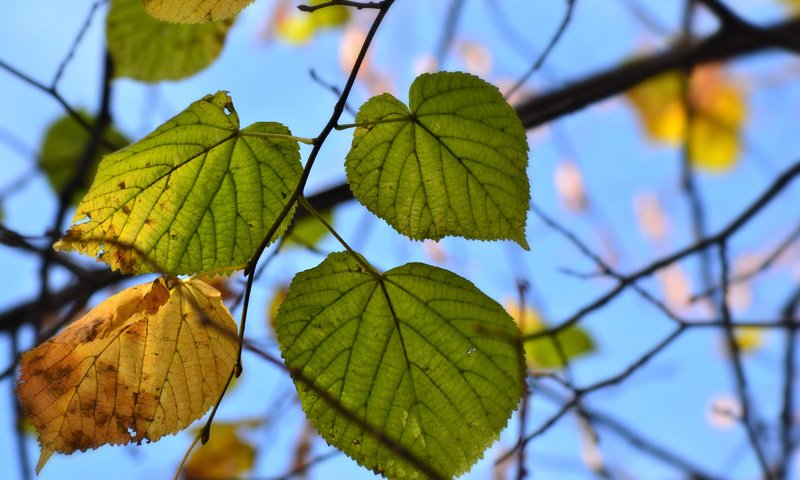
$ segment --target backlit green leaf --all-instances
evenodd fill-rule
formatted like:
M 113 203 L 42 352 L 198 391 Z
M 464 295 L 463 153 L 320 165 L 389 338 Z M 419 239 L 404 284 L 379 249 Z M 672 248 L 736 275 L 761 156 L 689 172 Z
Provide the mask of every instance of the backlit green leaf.
M 446 478 L 462 474 L 481 457 L 485 449 L 496 439 L 516 407 L 522 392 L 520 368 L 524 360 L 514 341 L 520 334 L 512 318 L 497 304 L 469 282 L 451 272 L 415 262 L 390 270 L 378 278 L 347 253 L 333 253 L 317 267 L 297 274 L 277 316 L 277 336 L 286 365 L 295 372 L 295 381 L 304 410 L 319 433 L 329 442 L 366 467 L 391 478 L 419 478 L 425 476 L 393 447 L 400 446 Z M 384 434 L 384 443 L 342 413 L 343 408 Z M 310 380 L 338 403 L 336 407 L 299 378 Z
M 145 11 L 156 19 L 174 23 L 203 23 L 230 18 L 250 4 L 254 0 L 143 0 Z
M 355 197 L 371 211 L 385 220 L 401 233 L 415 239 L 438 239 L 450 235 L 483 240 L 512 239 L 527 249 L 525 228 L 530 192 L 526 171 L 528 146 L 525 132 L 517 115 L 494 86 L 474 76 L 462 73 L 440 72 L 420 75 L 410 86 L 409 108 L 388 93 L 374 97 L 361 106 L 356 119 L 357 127 L 346 163 L 347 177 Z
M 55 247 L 60 250 L 72 250 L 92 255 L 125 273 L 162 272 L 172 275 L 240 269 L 250 258 L 286 204 L 300 177 L 299 146 L 285 126 L 275 123 L 256 123 L 240 131 L 239 120 L 228 95 L 223 91 L 195 102 L 139 142 L 103 158 L 94 182 L 76 212 L 73 225 Z M 281 234 L 291 218 L 291 213 L 277 232 Z
M 324 238 L 326 237 L 329 232 L 327 228 L 318 220 L 312 216 L 307 216 L 297 221 L 287 233 L 284 242 L 284 246 L 294 246 L 313 247 Z M 332 211 L 329 210 L 320 212 L 322 216 L 329 224 L 333 224 L 333 216 Z
M 39 166 L 45 173 L 51 185 L 56 192 L 60 192 L 75 175 L 79 164 L 87 153 L 91 139 L 90 135 L 82 125 L 70 115 L 65 115 L 54 122 L 48 127 L 43 140 L 39 162 Z M 102 155 L 110 153 L 108 149 L 102 145 L 97 145 L 88 170 L 72 197 L 71 202 L 77 205 L 80 200 L 85 194 L 91 181 L 94 177 Z M 130 142 L 122 134 L 112 127 L 108 127 L 102 133 L 103 137 L 111 144 L 121 148 Z M 86 111 L 79 111 L 78 115 L 89 125 L 93 125 L 94 121 Z
M 197 25 L 176 25 L 157 20 L 146 13 L 140 0 L 112 0 L 106 23 L 106 36 L 108 47 L 114 63 L 115 75 L 119 77 L 127 77 L 147 82 L 178 79 L 192 75 L 210 65 L 220 54 L 233 19 Z
M 568 362 L 595 351 L 595 344 L 589 333 L 580 326 L 570 326 L 558 332 L 555 336 L 551 335 L 525 340 L 524 344 L 526 358 L 529 367 L 533 369 L 564 368 L 565 360 Z M 523 336 L 551 329 L 550 327 L 537 310 L 529 306 L 522 310 L 514 303 L 506 305 L 506 309 L 519 326 Z

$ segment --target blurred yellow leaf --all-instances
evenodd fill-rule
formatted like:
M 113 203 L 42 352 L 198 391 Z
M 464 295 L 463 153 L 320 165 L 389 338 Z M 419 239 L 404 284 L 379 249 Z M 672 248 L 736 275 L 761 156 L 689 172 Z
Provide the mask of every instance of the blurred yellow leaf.
M 273 17 L 275 32 L 276 37 L 290 45 L 301 45 L 307 43 L 319 30 L 335 28 L 343 25 L 350 19 L 350 12 L 347 6 L 332 6 L 320 9 L 310 13 L 288 8 L 285 3 L 278 6 Z M 313 0 L 307 3 L 312 6 L 323 3 L 323 0 Z
M 690 148 L 689 157 L 694 167 L 711 172 L 722 172 L 730 170 L 736 165 L 741 147 L 740 130 L 746 118 L 746 107 L 743 95 L 739 88 L 727 78 L 724 70 L 718 64 L 697 68 L 692 76 L 689 87 L 693 111 L 693 119 L 689 134 Z M 629 90 L 626 94 L 642 121 L 648 136 L 654 140 L 671 145 L 679 145 L 685 140 L 686 114 L 682 97 L 681 72 L 669 72 L 644 82 Z
M 129 288 L 109 298 L 45 343 L 22 355 L 17 395 L 30 421 L 38 431 L 42 451 L 37 467 L 37 474 L 54 452 L 69 453 L 110 444 L 114 445 L 157 440 L 165 435 L 176 433 L 204 414 L 216 402 L 232 371 L 237 354 L 236 325 L 216 290 L 200 281 L 167 280 L 163 277 L 149 283 Z
M 282 285 L 277 288 L 268 306 L 268 310 L 267 312 L 269 325 L 273 334 L 276 330 L 276 326 L 275 319 L 277 318 L 278 310 L 288 294 L 288 285 Z
M 253 445 L 240 438 L 239 433 L 241 429 L 254 427 L 252 420 L 228 423 L 214 423 L 211 429 L 209 441 L 192 453 L 182 473 L 185 480 L 210 480 L 239 478 L 253 468 L 256 451 Z
M 800 0 L 780 0 L 783 4 L 793 11 L 800 11 Z
M 524 348 L 528 367 L 533 369 L 560 368 L 564 367 L 564 359 L 570 361 L 576 358 L 594 351 L 595 347 L 593 340 L 585 330 L 579 327 L 570 327 L 559 332 L 556 336 L 560 345 L 560 353 L 553 336 L 548 336 L 525 341 Z M 546 330 L 551 327 L 544 321 L 538 311 L 531 307 L 526 306 L 524 310 L 520 310 L 519 305 L 513 302 L 505 302 L 504 307 L 509 314 L 518 324 L 523 336 Z
M 764 329 L 753 327 L 739 327 L 734 330 L 734 339 L 741 353 L 752 353 L 760 349 L 764 344 Z

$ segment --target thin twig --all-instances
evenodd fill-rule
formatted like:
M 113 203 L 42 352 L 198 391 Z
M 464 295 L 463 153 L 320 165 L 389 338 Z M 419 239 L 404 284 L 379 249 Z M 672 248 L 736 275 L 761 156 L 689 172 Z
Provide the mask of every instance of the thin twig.
M 569 327 L 577 322 L 586 315 L 607 304 L 634 282 L 640 279 L 651 275 L 662 268 L 687 256 L 716 244 L 732 236 L 764 208 L 794 180 L 800 173 L 800 160 L 792 165 L 775 179 L 770 186 L 725 227 L 718 232 L 680 250 L 652 262 L 633 273 L 628 275 L 613 289 L 581 308 L 566 320 L 553 329 L 526 335 L 526 340 L 545 336 Z
M 504 97 L 508 99 L 525 84 L 534 73 L 543 65 L 550 53 L 559 41 L 568 26 L 572 16 L 576 0 L 566 0 L 567 5 L 564 16 L 560 24 L 555 33 L 545 48 L 539 56 L 529 68 L 505 94 Z
M 67 66 L 73 58 L 76 51 L 89 27 L 96 12 L 101 5 L 105 4 L 109 0 L 98 0 L 93 3 L 87 16 L 84 22 L 73 41 L 68 52 L 59 65 L 50 86 L 51 90 L 55 91 L 60 80 L 64 73 Z
M 783 367 L 782 403 L 780 417 L 780 433 L 781 459 L 777 467 L 776 478 L 784 479 L 790 470 L 790 464 L 795 444 L 793 433 L 795 422 L 795 405 L 794 397 L 795 379 L 796 336 L 798 324 L 795 320 L 796 312 L 800 303 L 800 286 L 792 294 L 782 313 L 783 321 L 786 325 Z
M 741 418 L 742 424 L 746 431 L 748 439 L 752 449 L 756 456 L 764 478 L 768 479 L 772 477 L 765 455 L 759 441 L 754 425 L 753 414 L 747 389 L 747 381 L 742 362 L 740 349 L 735 334 L 735 328 L 732 320 L 727 298 L 728 290 L 727 280 L 728 276 L 727 244 L 726 240 L 721 240 L 718 244 L 718 251 L 720 266 L 720 274 L 721 294 L 718 301 L 718 308 L 722 315 L 722 319 L 725 326 L 724 330 L 726 341 L 726 345 L 729 351 L 734 374 L 738 400 L 741 406 Z
M 323 2 L 313 5 L 299 5 L 297 8 L 301 11 L 311 13 L 317 10 L 333 6 L 345 6 L 355 8 L 359 10 L 364 9 L 381 9 L 384 2 L 363 2 L 344 0 L 332 0 L 327 2 Z

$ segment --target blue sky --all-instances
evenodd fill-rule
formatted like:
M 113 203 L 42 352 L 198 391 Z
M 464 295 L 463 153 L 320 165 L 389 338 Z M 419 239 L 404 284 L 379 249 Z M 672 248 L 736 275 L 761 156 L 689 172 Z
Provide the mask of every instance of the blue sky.
M 688 211 L 679 187 L 680 152 L 643 139 L 640 123 L 629 104 L 618 96 L 529 133 L 532 200 L 600 252 L 610 243 L 618 256 L 617 268 L 627 272 L 692 242 Z M 259 38 L 275 2 L 259 0 L 236 20 L 221 58 L 204 72 L 184 81 L 146 86 L 126 79 L 116 80 L 113 113 L 117 126 L 132 138 L 138 138 L 198 98 L 218 90 L 230 90 L 243 126 L 256 121 L 280 121 L 301 137 L 314 137 L 324 124 L 337 98 L 309 77 L 311 67 L 327 82 L 342 86 L 345 76 L 338 64 L 340 32 L 323 33 L 306 46 L 294 47 Z M 708 424 L 709 405 L 716 396 L 733 394 L 729 365 L 721 351 L 718 331 L 697 329 L 684 336 L 623 384 L 589 396 L 586 405 L 614 416 L 714 474 L 750 479 L 758 472 L 741 428 L 720 429 Z M 800 104 L 800 83 L 785 72 L 797 67 L 786 54 L 772 53 L 734 62 L 727 72 L 747 90 L 748 115 L 739 167 L 724 175 L 699 174 L 697 180 L 707 208 L 709 231 L 717 231 L 764 189 L 776 174 L 798 158 L 796 113 Z M 442 265 L 469 279 L 497 301 L 514 298 L 516 278 L 525 278 L 534 286 L 539 308 L 555 323 L 614 286 L 613 281 L 578 279 L 559 270 L 593 271 L 592 263 L 531 215 L 528 229 L 529 253 L 508 242 L 487 243 L 445 238 L 440 244 L 448 260 Z M 646 27 L 627 5 L 636 4 L 669 32 L 679 31 L 678 2 L 579 0 L 571 25 L 541 72 L 529 84 L 531 91 L 543 91 L 665 45 L 669 39 Z M 284 374 L 248 354 L 243 379 L 219 411 L 223 420 L 267 416 L 267 427 L 251 436 L 261 447 L 255 471 L 259 478 L 285 472 L 291 461 L 291 450 L 303 424 L 299 406 L 288 400 L 292 386 Z M 0 59 L 47 84 L 91 7 L 91 1 L 42 2 L 9 2 L 0 21 Z M 564 2 L 503 1 L 508 20 L 527 43 L 512 46 L 491 15 L 492 1 L 468 0 L 455 39 L 483 45 L 492 56 L 492 67 L 481 75 L 493 82 L 516 79 L 553 34 L 564 12 Z M 630 291 L 581 323 L 595 339 L 597 352 L 575 362 L 573 371 L 577 384 L 590 384 L 616 374 L 669 333 L 674 325 Z M 373 64 L 395 84 L 394 94 L 403 100 L 420 59 L 435 52 L 448 2 L 398 1 L 376 39 Z M 0 70 L 0 91 L 5 93 L 0 115 L 0 188 L 31 172 L 34 160 L 24 149 L 37 150 L 46 125 L 63 114 L 57 102 Z M 51 459 L 40 478 L 103 478 L 111 473 L 119 480 L 170 476 L 191 439 L 185 433 L 142 447 L 110 448 Z M 407 240 L 353 202 L 335 211 L 335 228 L 381 270 L 412 261 L 433 262 L 420 243 Z M 541 478 L 592 478 L 582 459 L 577 417 L 568 414 L 527 449 L 531 469 Z M 96 108 L 105 8 L 101 7 L 58 88 L 71 105 Z M 248 335 L 278 354 L 262 314 L 276 286 L 288 283 L 296 272 L 320 263 L 322 255 L 297 250 L 278 256 L 255 286 Z M 45 177 L 35 173 L 22 190 L 2 200 L 7 226 L 27 235 L 41 235 L 49 227 L 56 205 Z M 797 223 L 798 186 L 793 187 L 730 242 L 731 257 L 772 246 Z M 775 419 L 780 385 L 776 373 L 783 337 L 768 333 L 764 347 L 748 356 L 745 363 L 759 415 Z M 0 263 L 7 273 L 0 282 L 0 309 L 36 295 L 38 261 L 0 246 Z M 615 436 L 601 431 L 601 450 L 609 465 L 636 478 L 676 478 L 676 472 L 632 449 Z M 789 268 L 778 268 L 753 287 L 753 305 L 736 315 L 743 320 L 766 320 L 798 281 Z M 637 228 L 631 199 L 645 190 L 659 194 L 672 224 L 669 237 L 658 245 L 645 239 Z M 567 158 L 580 166 L 592 206 L 591 215 L 565 210 L 553 185 L 554 169 Z M 326 143 L 309 183 L 308 193 L 341 181 L 351 131 L 334 134 Z M 0 386 L 0 457 L 4 478 L 18 478 L 9 381 Z M 312 478 L 373 478 L 341 454 L 312 471 Z M 787 14 L 775 1 L 741 1 L 729 3 L 759 22 L 772 22 Z M 464 478 L 489 478 L 499 448 L 515 441 L 516 416 L 496 447 Z M 527 431 L 532 431 L 559 407 L 534 393 Z M 455 49 L 441 68 L 460 71 L 467 67 Z M 362 84 L 354 91 L 350 104 L 356 107 L 370 96 Z M 697 286 L 697 263 L 694 259 L 681 263 Z M 324 253 L 342 248 L 330 237 L 319 246 Z M 10 342 L 0 337 L 0 358 L 9 359 Z M 659 283 L 649 279 L 641 284 L 659 296 Z M 39 452 L 34 438 L 27 437 L 34 464 Z M 372 13 L 362 11 L 354 20 L 366 25 Z M 713 21 L 704 16 L 699 31 L 713 29 Z M 22 151 L 7 139 L 10 133 L 24 147 Z M 316 442 L 315 454 L 326 451 L 322 441 Z M 20 337 L 30 343 L 30 331 Z

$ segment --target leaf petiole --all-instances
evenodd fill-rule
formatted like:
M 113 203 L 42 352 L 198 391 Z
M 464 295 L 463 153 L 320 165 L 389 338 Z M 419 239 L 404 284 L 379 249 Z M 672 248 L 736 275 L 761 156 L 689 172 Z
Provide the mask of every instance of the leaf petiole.
M 371 275 L 379 282 L 383 282 L 383 275 L 378 271 L 357 252 L 350 247 L 345 241 L 325 219 L 307 200 L 304 196 L 300 195 L 298 198 L 298 203 L 310 213 L 328 229 L 331 234 L 336 238 L 353 258 L 366 269 L 367 272 Z
M 257 132 L 247 131 L 243 131 L 238 132 L 240 136 L 246 136 L 262 138 L 280 138 L 292 140 L 309 145 L 313 145 L 316 139 L 303 137 L 299 137 L 291 135 L 274 133 Z
M 381 124 L 393 123 L 400 122 L 416 122 L 416 116 L 412 114 L 410 115 L 390 118 L 367 122 L 361 122 L 346 124 L 340 124 L 333 127 L 337 130 L 343 130 L 351 128 L 360 127 L 366 127 Z

